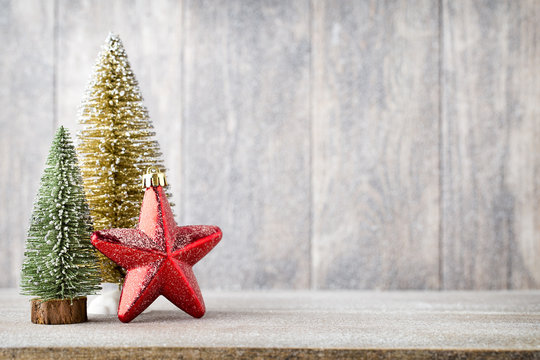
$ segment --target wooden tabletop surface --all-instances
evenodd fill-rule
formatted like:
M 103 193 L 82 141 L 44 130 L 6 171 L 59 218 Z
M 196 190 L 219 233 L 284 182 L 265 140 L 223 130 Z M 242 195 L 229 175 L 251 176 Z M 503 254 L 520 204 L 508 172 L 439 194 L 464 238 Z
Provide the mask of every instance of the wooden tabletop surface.
M 18 295 L 15 290 L 0 290 L 0 358 L 39 358 L 127 358 L 135 356 L 150 358 L 200 358 L 211 357 L 234 358 L 313 358 L 317 357 L 348 358 L 453 358 L 465 356 L 469 358 L 540 358 L 540 291 L 446 292 L 274 291 L 268 292 L 203 292 L 208 311 L 202 319 L 191 318 L 161 297 L 144 313 L 128 324 L 123 324 L 113 315 L 90 315 L 87 323 L 71 325 L 35 325 L 30 322 L 30 299 Z

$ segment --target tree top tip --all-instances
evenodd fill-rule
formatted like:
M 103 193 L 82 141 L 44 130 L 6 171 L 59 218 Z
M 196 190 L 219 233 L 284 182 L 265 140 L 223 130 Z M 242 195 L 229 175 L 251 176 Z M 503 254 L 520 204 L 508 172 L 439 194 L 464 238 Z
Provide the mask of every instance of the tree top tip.
M 56 133 L 56 138 L 68 138 L 70 137 L 68 129 L 66 128 L 62 125 L 60 125 L 57 130 Z
M 107 42 L 109 42 L 120 41 L 120 37 L 116 34 L 110 31 L 107 36 L 106 41 Z

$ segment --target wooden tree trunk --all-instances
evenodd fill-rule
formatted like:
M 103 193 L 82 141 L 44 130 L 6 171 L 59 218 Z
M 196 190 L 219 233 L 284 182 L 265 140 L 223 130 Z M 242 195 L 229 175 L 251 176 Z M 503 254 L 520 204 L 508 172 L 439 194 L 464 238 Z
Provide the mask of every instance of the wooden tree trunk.
M 68 299 L 57 299 L 46 301 L 41 301 L 38 299 L 33 299 L 31 303 L 31 322 L 38 324 L 71 324 L 85 322 L 87 321 L 87 309 L 86 305 L 87 301 L 87 297 L 81 297 L 72 300 Z

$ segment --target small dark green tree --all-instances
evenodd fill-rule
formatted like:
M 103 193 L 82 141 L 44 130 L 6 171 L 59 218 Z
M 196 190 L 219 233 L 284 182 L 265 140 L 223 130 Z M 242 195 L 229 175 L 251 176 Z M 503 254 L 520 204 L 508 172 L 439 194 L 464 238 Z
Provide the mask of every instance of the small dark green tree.
M 71 299 L 96 293 L 100 288 L 100 274 L 95 251 L 91 244 L 90 239 L 93 229 L 88 206 L 85 198 L 82 179 L 78 165 L 74 146 L 66 129 L 60 127 L 56 134 L 47 159 L 46 166 L 34 207 L 26 245 L 25 258 L 22 268 L 21 294 L 36 296 L 41 300 L 62 299 Z

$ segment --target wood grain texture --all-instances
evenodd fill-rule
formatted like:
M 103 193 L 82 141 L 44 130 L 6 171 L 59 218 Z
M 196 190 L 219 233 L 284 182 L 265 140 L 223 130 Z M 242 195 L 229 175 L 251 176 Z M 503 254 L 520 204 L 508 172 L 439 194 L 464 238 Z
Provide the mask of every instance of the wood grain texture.
M 31 299 L 31 322 L 35 324 L 53 325 L 82 323 L 88 321 L 87 312 L 87 297 L 80 297 L 73 299 L 55 299 L 46 301 L 42 301 L 38 299 Z
M 540 2 L 534 1 L 444 1 L 443 33 L 444 37 L 442 118 L 443 176 L 443 282 L 446 289 L 491 289 L 540 287 L 540 211 L 538 203 L 540 196 L 540 123 L 540 70 Z
M 194 268 L 202 287 L 237 289 L 244 288 L 304 288 L 309 286 L 310 193 L 309 146 L 309 60 L 310 48 L 309 25 L 309 4 L 307 0 L 290 2 L 270 1 L 185 1 L 185 26 L 184 153 L 183 224 L 219 224 L 224 234 L 222 242 Z
M 0 41 L 2 48 L 0 59 L 0 128 L 0 234 L 0 287 L 13 287 L 18 283 L 27 231 L 32 210 L 33 201 L 37 193 L 48 150 L 53 136 L 54 97 L 53 80 L 54 66 L 53 57 L 54 9 L 52 1 L 45 2 L 37 0 L 1 0 L 0 5 Z
M 194 268 L 203 288 L 375 288 L 516 289 L 540 287 L 540 34 L 540 2 L 533 0 L 454 0 L 431 1 L 233 0 L 152 0 L 54 0 L 0 0 L 0 38 L 4 47 L 0 55 L 0 124 L 0 287 L 17 286 L 29 217 L 54 129 L 59 123 L 77 131 L 77 111 L 98 53 L 109 31 L 117 32 L 123 40 L 163 150 L 179 223 L 213 223 L 222 227 L 225 236 L 219 246 Z
M 259 348 L 245 347 L 229 348 L 212 346 L 204 348 L 200 347 L 99 347 L 95 348 L 81 347 L 50 347 L 46 349 L 32 347 L 22 348 L 0 348 L 0 356 L 9 359 L 34 360 L 70 360 L 76 358 L 130 360 L 134 358 L 141 358 L 149 360 L 177 359 L 192 360 L 212 359 L 237 360 L 265 359 L 280 360 L 296 359 L 303 360 L 336 359 L 366 359 L 389 360 L 449 360 L 465 358 L 469 360 L 536 360 L 540 355 L 540 350 L 481 350 L 459 349 L 332 349 L 310 348 Z
M 0 358 L 5 359 L 7 351 L 21 348 L 42 349 L 44 358 L 51 349 L 95 349 L 95 356 L 73 356 L 74 359 L 95 359 L 105 356 L 109 359 L 125 358 L 125 353 L 107 353 L 103 350 L 122 347 L 125 351 L 131 350 L 132 358 L 153 359 L 157 357 L 180 359 L 192 358 L 187 349 L 202 349 L 200 357 L 236 359 L 229 351 L 233 349 L 267 349 L 268 353 L 251 353 L 251 359 L 265 360 L 275 351 L 284 359 L 299 359 L 304 351 L 321 350 L 410 350 L 412 359 L 442 359 L 431 351 L 455 350 L 453 360 L 468 360 L 476 353 L 486 351 L 536 351 L 536 360 L 540 355 L 540 291 L 454 291 L 450 292 L 428 291 L 260 291 L 209 291 L 204 294 L 208 312 L 200 319 L 193 319 L 163 297 L 158 298 L 149 309 L 128 325 L 121 322 L 113 315 L 88 314 L 89 321 L 83 326 L 36 326 L 29 321 L 28 304 L 23 297 L 15 295 L 13 290 L 2 290 L 0 294 L 0 307 L 3 311 L 0 320 Z M 355 359 L 378 360 L 378 355 L 337 353 L 311 354 L 316 359 Z M 206 352 L 216 348 L 231 349 L 222 355 Z M 500 359 L 509 359 L 508 354 L 500 353 Z M 289 349 L 289 354 L 281 352 Z M 178 352 L 173 356 L 172 349 Z
M 126 0 L 117 1 L 97 0 L 59 0 L 58 33 L 59 50 L 58 54 L 57 99 L 59 123 L 73 129 L 79 129 L 78 124 L 77 112 L 98 54 L 109 32 L 113 32 L 120 35 L 136 78 L 139 82 L 144 101 L 155 128 L 167 168 L 167 178 L 170 184 L 174 202 L 180 202 L 181 176 L 181 79 L 182 36 L 181 32 L 182 16 L 182 3 L 175 0 L 140 1 Z
M 313 1 L 313 284 L 314 288 L 365 288 L 394 289 L 398 288 L 435 289 L 439 286 L 439 262 L 438 239 L 439 234 L 438 69 L 438 5 L 432 1 L 377 2 L 361 1 L 351 2 Z

